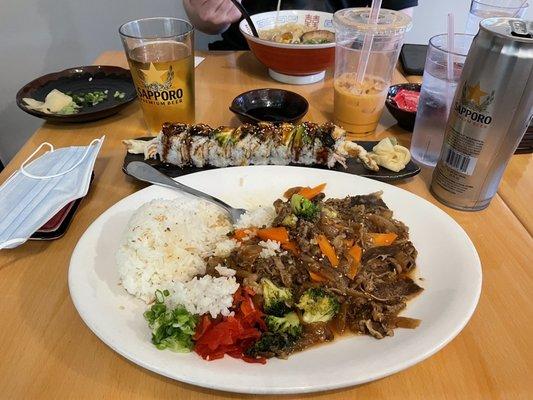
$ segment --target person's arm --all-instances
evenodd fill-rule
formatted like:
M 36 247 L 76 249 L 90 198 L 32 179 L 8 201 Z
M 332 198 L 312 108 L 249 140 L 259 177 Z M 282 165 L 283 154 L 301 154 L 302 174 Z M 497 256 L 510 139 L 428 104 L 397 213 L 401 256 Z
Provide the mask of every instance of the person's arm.
M 190 20 L 194 27 L 203 32 L 209 34 L 218 34 L 228 29 L 229 26 L 240 19 L 241 15 L 240 11 L 234 6 L 230 0 L 183 0 L 184 8 Z

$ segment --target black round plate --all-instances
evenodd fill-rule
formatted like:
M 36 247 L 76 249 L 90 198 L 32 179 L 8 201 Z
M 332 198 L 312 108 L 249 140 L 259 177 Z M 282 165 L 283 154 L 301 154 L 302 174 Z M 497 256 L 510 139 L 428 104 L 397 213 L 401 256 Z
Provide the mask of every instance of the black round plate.
M 420 172 L 420 168 L 416 163 L 411 160 L 402 171 L 396 172 L 388 170 L 382 167 L 377 171 L 372 171 L 367 169 L 357 160 L 352 158 L 347 160 L 347 169 L 337 163 L 331 170 L 357 175 L 385 182 L 392 182 L 402 180 L 416 175 Z M 172 177 L 176 177 L 192 173 L 217 168 L 208 166 L 200 168 L 191 166 L 181 167 L 174 165 L 160 162 L 159 158 L 145 160 L 143 154 L 131 154 L 126 152 L 122 170 L 128 175 L 126 167 L 130 162 L 137 161 L 142 161 L 152 166 L 168 176 Z M 370 151 L 380 141 L 357 141 L 365 150 Z M 302 165 L 294 164 L 294 166 L 306 167 L 322 169 L 329 169 L 327 166 L 315 164 L 316 165 Z M 150 140 L 154 137 L 143 137 L 138 140 Z
M 81 66 L 45 75 L 32 81 L 19 90 L 16 96 L 16 101 L 19 108 L 30 114 L 43 119 L 56 122 L 87 122 L 105 118 L 118 112 L 136 97 L 136 92 L 129 70 L 113 66 Z M 64 93 L 70 92 L 74 94 L 108 90 L 108 98 L 95 106 L 83 106 L 78 113 L 69 115 L 48 114 L 28 108 L 22 99 L 28 97 L 40 101 L 44 101 L 47 94 L 55 88 Z M 112 97 L 115 91 L 124 92 L 126 96 L 121 99 Z

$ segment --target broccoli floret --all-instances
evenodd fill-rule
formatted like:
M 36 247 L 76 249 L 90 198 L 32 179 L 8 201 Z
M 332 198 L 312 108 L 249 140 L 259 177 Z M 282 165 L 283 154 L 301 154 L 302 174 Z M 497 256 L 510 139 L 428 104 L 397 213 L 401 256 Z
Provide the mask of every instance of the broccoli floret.
M 294 194 L 291 198 L 291 207 L 294 214 L 303 218 L 307 220 L 310 220 L 314 218 L 320 210 L 318 206 L 317 206 L 312 202 L 304 197 L 298 194 Z
M 298 220 L 297 216 L 293 214 L 289 214 L 282 220 L 281 225 L 291 228 L 297 227 L 296 226 Z
M 302 317 L 304 322 L 309 323 L 322 322 L 326 322 L 332 319 L 339 309 L 339 302 L 334 296 L 323 289 L 319 288 L 310 288 L 301 296 L 299 301 L 296 306 L 304 312 Z
M 269 358 L 277 356 L 285 359 L 290 350 L 291 346 L 294 344 L 297 338 L 287 334 L 274 333 L 270 332 L 265 332 L 257 342 L 245 351 L 245 355 L 252 357 L 262 357 Z
M 277 287 L 271 280 L 264 278 L 261 281 L 264 301 L 263 306 L 265 313 L 276 316 L 281 317 L 290 311 L 290 307 L 293 305 L 292 293 L 289 288 Z
M 295 312 L 291 312 L 282 317 L 279 317 L 268 315 L 265 317 L 265 321 L 270 332 L 276 333 L 287 334 L 297 339 L 302 333 L 302 328 L 300 324 L 299 318 Z
M 262 334 L 261 338 L 257 341 L 246 351 L 246 355 L 253 357 L 263 357 L 270 358 L 275 356 L 285 358 L 290 352 L 291 348 L 294 344 L 302 335 L 302 328 L 298 317 L 295 312 L 290 312 L 282 317 L 267 315 L 265 319 L 269 331 Z

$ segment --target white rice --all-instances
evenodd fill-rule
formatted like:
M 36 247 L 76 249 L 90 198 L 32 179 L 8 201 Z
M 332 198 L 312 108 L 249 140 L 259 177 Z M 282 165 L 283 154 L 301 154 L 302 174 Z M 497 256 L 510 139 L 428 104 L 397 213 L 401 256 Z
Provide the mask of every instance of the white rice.
M 229 256 L 229 255 L 234 248 L 239 245 L 239 243 L 232 239 L 226 236 L 225 238 L 220 240 L 215 246 L 214 254 L 220 257 L 224 257 Z
M 235 228 L 241 229 L 245 228 L 254 227 L 271 226 L 272 223 L 276 215 L 274 208 L 271 206 L 261 206 L 256 209 L 247 211 L 246 213 L 242 215 L 235 225 Z
M 261 258 L 267 258 L 275 256 L 279 253 L 281 252 L 281 250 L 280 243 L 275 241 L 269 240 L 265 241 L 260 241 L 258 244 L 263 248 L 259 254 Z
M 216 266 L 215 269 L 221 276 L 230 277 L 235 276 L 236 272 L 234 269 L 228 268 L 223 266 L 219 264 L 219 265 Z
M 213 255 L 222 256 L 227 255 L 235 245 L 235 241 L 228 239 L 227 234 L 233 228 L 223 211 L 211 203 L 200 201 L 169 200 L 157 199 L 143 205 L 133 215 L 124 234 L 116 258 L 122 284 L 129 293 L 147 302 L 153 301 L 156 289 L 170 285 L 176 282 L 185 282 L 197 275 L 205 274 L 204 258 Z
M 200 315 L 208 313 L 215 319 L 220 313 L 224 316 L 231 315 L 230 308 L 233 302 L 233 295 L 239 286 L 234 277 L 221 277 L 215 278 L 209 275 L 205 275 L 199 279 L 196 277 L 189 281 L 184 283 L 180 282 L 175 282 L 173 286 L 167 288 L 171 293 L 168 299 L 171 306 L 183 305 L 190 313 Z
M 226 235 L 235 228 L 271 226 L 275 213 L 273 207 L 260 207 L 245 213 L 233 228 L 223 211 L 211 203 L 195 200 L 190 201 L 157 199 L 143 205 L 133 214 L 123 235 L 116 259 L 122 285 L 132 295 L 148 303 L 154 300 L 154 294 L 157 289 L 166 289 L 170 291 L 169 303 L 174 306 L 183 305 L 190 313 L 202 315 L 208 312 L 213 318 L 220 314 L 226 316 L 232 314 L 229 310 L 233 301 L 233 295 L 239 286 L 234 277 L 235 270 L 219 265 L 215 269 L 221 276 L 217 278 L 208 275 L 197 277 L 205 274 L 206 266 L 204 259 L 213 255 L 220 257 L 228 256 L 239 243 Z M 259 243 L 264 247 L 261 257 L 269 257 L 281 251 L 279 243 L 270 240 Z

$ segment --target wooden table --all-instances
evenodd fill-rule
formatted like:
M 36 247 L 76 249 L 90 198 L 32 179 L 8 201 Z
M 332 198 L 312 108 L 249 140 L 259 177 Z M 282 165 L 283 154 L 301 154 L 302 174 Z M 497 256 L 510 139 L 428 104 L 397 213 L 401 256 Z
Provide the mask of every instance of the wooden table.
M 69 297 L 67 279 L 69 259 L 76 242 L 95 218 L 114 203 L 142 187 L 121 172 L 124 153 L 120 139 L 142 136 L 145 132 L 139 107 L 136 102 L 117 115 L 102 121 L 80 125 L 56 125 L 47 123 L 35 133 L 0 176 L 0 182 L 4 181 L 41 142 L 48 141 L 59 147 L 87 143 L 105 133 L 107 137 L 95 167 L 96 179 L 66 235 L 62 239 L 50 242 L 30 242 L 16 249 L 0 252 L 0 398 L 13 399 L 109 398 L 198 399 L 223 399 L 252 397 L 207 390 L 173 381 L 145 370 L 129 362 L 104 345 L 81 321 Z M 386 398 L 391 399 L 524 399 L 533 396 L 532 366 L 533 362 L 532 239 L 531 234 L 531 214 L 526 200 L 533 198 L 531 180 L 532 158 L 520 155 L 511 165 L 504 178 L 501 191 L 486 210 L 470 213 L 453 210 L 435 201 L 427 190 L 432 170 L 424 169 L 420 175 L 397 185 L 433 202 L 452 216 L 466 231 L 475 244 L 483 264 L 483 289 L 479 305 L 471 321 L 458 337 L 437 354 L 409 369 L 384 379 L 353 388 L 305 396 L 286 396 L 291 399 L 309 398 L 326 399 Z M 197 120 L 215 125 L 238 123 L 226 108 L 233 97 L 243 91 L 264 86 L 289 88 L 304 95 L 310 101 L 309 120 L 321 122 L 332 118 L 332 80 L 300 87 L 278 84 L 267 78 L 266 71 L 249 52 L 210 54 L 197 69 Z M 409 143 L 410 134 L 394 126 L 394 119 L 385 114 L 375 138 L 395 134 L 404 145 Z M 100 64 L 126 65 L 122 53 L 110 52 L 102 55 L 95 61 Z M 398 73 L 395 81 L 406 81 Z
M 504 174 L 504 177 L 500 186 L 498 192 L 501 197 L 516 216 L 526 228 L 531 236 L 533 233 L 533 204 L 531 203 L 533 199 L 533 154 L 517 154 L 512 157 Z M 533 254 L 533 249 L 530 250 Z

